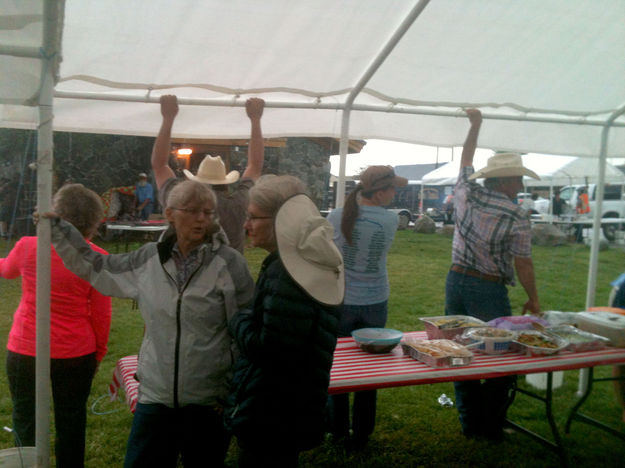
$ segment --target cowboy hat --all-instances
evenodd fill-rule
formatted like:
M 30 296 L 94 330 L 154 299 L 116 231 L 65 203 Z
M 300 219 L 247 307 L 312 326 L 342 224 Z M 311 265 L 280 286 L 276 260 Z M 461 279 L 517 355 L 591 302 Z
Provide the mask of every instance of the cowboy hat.
M 315 300 L 326 305 L 338 305 L 343 302 L 345 285 L 344 278 L 344 267 L 341 253 L 333 241 L 334 230 L 331 224 L 321 216 L 316 206 L 308 196 L 303 194 L 298 194 L 286 200 L 280 208 L 275 219 L 275 232 L 279 255 L 286 269 L 295 282 Z
M 519 154 L 513 153 L 499 153 L 488 159 L 487 166 L 476 172 L 469 177 L 469 180 L 480 178 L 511 177 L 520 176 L 528 176 L 538 180 L 541 178 L 533 171 L 523 166 L 522 158 Z
M 182 170 L 188 179 L 197 181 L 203 183 L 214 185 L 230 184 L 236 182 L 239 178 L 239 171 L 232 171 L 226 175 L 225 166 L 220 156 L 213 157 L 207 154 L 201 163 L 195 176 L 189 171 L 186 169 Z

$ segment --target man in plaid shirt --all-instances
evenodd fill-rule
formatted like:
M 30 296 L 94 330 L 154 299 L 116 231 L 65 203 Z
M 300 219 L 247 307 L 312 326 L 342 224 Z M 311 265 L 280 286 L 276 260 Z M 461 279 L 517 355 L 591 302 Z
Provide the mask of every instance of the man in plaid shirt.
M 471 126 L 463 148 L 460 172 L 455 189 L 455 228 L 452 251 L 452 264 L 446 280 L 446 315 L 468 315 L 487 321 L 497 317 L 511 315 L 511 309 L 506 285 L 514 285 L 514 269 L 529 298 L 522 309 L 538 315 L 540 310 L 531 255 L 531 229 L 527 213 L 512 201 L 523 188 L 522 179 L 524 175 L 539 179 L 536 173 L 522 166 L 521 155 L 509 153 L 498 154 L 490 158 L 486 168 L 474 173 L 472 165 L 482 118 L 479 110 L 469 109 L 467 113 Z M 503 429 L 508 403 L 508 393 L 514 383 L 515 376 L 492 379 L 454 382 L 458 410 L 463 432 L 467 437 L 485 437 L 499 442 L 503 437 Z M 477 184 L 474 179 L 485 178 L 484 187 Z

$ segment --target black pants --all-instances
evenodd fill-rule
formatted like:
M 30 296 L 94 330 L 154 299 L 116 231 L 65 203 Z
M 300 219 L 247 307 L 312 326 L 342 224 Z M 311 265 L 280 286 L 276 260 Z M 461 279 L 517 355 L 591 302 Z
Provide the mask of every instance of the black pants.
M 86 405 L 97 363 L 95 357 L 95 353 L 80 357 L 65 359 L 50 359 L 50 371 L 56 432 L 55 448 L 57 467 L 84 467 L 86 420 Z M 6 363 L 8 380 L 13 404 L 13 423 L 16 443 L 25 446 L 35 446 L 35 357 L 20 354 L 8 351 Z

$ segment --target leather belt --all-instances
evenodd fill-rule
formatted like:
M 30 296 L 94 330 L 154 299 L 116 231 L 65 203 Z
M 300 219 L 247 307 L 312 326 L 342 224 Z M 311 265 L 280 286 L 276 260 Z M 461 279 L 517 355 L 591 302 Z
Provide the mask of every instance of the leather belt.
M 449 270 L 452 271 L 463 274 L 469 276 L 489 281 L 503 284 L 504 282 L 503 278 L 499 276 L 487 274 L 481 272 L 475 269 L 470 268 L 455 264 L 453 264 Z

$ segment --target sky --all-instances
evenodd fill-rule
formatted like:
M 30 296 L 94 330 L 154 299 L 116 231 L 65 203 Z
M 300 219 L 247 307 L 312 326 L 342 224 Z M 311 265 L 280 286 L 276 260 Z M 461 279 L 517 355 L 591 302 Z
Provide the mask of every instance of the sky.
M 437 162 L 437 148 L 428 146 L 382 140 L 371 139 L 366 141 L 367 143 L 359 153 L 347 154 L 346 176 L 358 175 L 360 171 L 370 165 L 390 165 L 394 167 L 398 165 L 428 164 Z M 461 157 L 462 148 L 458 147 L 452 148 L 441 146 L 438 150 L 438 162 L 442 164 Z M 337 177 L 339 173 L 339 155 L 330 156 L 331 168 L 331 173 Z M 478 148 L 475 155 L 492 154 L 490 150 Z M 608 159 L 611 164 L 625 164 L 625 159 Z

